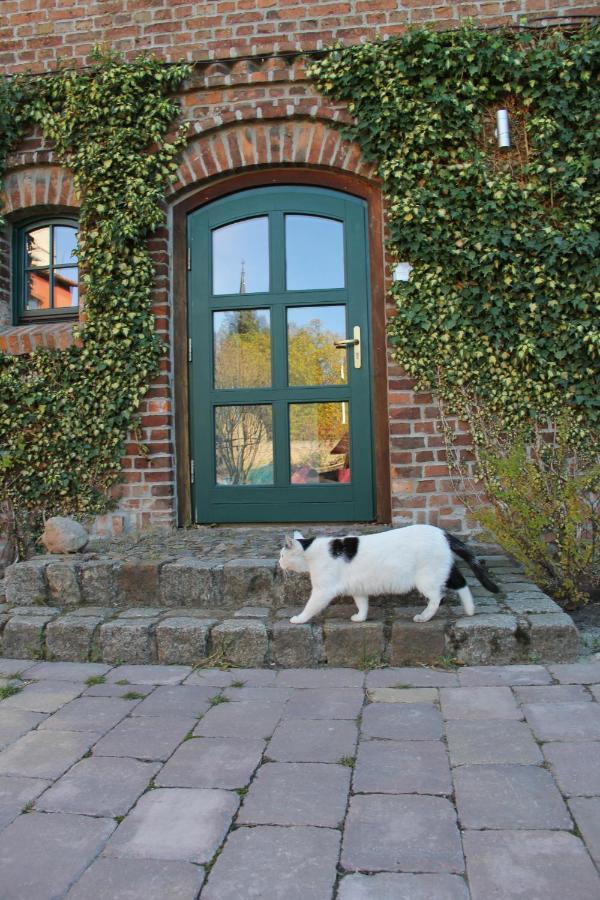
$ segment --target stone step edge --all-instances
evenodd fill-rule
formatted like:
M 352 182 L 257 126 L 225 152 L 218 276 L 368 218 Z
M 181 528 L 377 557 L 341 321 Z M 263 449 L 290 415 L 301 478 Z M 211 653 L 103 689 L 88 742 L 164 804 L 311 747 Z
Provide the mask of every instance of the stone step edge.
M 429 665 L 451 660 L 473 665 L 504 665 L 514 663 L 554 663 L 575 661 L 580 639 L 572 619 L 563 612 L 514 615 L 507 613 L 484 614 L 455 619 L 440 616 L 425 624 L 402 618 L 391 622 L 373 621 L 354 623 L 348 620 L 328 619 L 321 624 L 292 625 L 288 620 L 234 617 L 220 621 L 169 609 L 149 611 L 145 616 L 132 609 L 130 617 L 114 610 L 86 609 L 71 611 L 37 608 L 0 612 L 0 655 L 6 657 L 121 664 L 228 664 L 246 667 L 276 666 L 280 667 L 353 666 L 366 669 L 381 665 Z

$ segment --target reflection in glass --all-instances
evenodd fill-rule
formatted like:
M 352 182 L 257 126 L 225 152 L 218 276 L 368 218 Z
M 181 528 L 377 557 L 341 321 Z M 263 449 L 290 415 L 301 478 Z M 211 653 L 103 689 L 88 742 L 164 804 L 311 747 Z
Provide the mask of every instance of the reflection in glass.
M 288 290 L 332 289 L 344 287 L 344 240 L 343 223 L 336 220 L 316 216 L 295 214 L 285 216 L 286 274 L 286 286 Z
M 288 385 L 326 385 L 347 383 L 348 353 L 334 348 L 334 341 L 344 339 L 346 335 L 345 306 L 324 306 L 287 308 L 288 347 Z
M 273 483 L 273 455 L 272 410 L 271 405 L 235 405 L 215 407 L 215 433 L 216 481 L 218 485 L 238 485 L 245 484 L 256 485 Z
M 75 267 L 62 267 L 54 270 L 53 297 L 53 305 L 55 308 L 78 307 L 78 269 Z
M 269 257 L 268 216 L 263 216 L 244 220 L 220 227 L 212 230 L 213 295 L 265 292 L 269 290 Z
M 350 482 L 349 412 L 347 402 L 291 404 L 289 408 L 290 453 L 291 473 L 290 481 L 294 484 L 343 483 Z
M 76 265 L 77 235 L 77 229 L 67 226 L 54 226 L 53 244 L 54 262 L 55 266 L 66 265 L 71 266 Z
M 217 312 L 213 313 L 214 361 L 214 385 L 216 389 L 248 388 L 253 387 L 270 387 L 271 380 L 270 311 L 263 309 L 245 309 L 241 310 Z
M 30 271 L 26 273 L 26 285 L 27 289 L 25 301 L 25 308 L 29 310 L 44 309 L 50 308 L 50 269 L 39 269 Z
M 45 267 L 50 265 L 50 227 L 46 226 L 41 228 L 34 229 L 26 233 L 26 267 Z

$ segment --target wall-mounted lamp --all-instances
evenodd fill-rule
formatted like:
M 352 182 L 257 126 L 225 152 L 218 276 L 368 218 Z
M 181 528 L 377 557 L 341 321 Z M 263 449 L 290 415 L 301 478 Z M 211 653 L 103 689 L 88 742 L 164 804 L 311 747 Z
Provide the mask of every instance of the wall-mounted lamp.
M 408 281 L 412 267 L 409 262 L 399 262 L 395 267 L 393 273 L 393 281 Z
M 502 149 L 507 149 L 511 147 L 508 109 L 499 109 L 496 114 L 497 127 L 495 133 L 497 139 L 498 147 Z

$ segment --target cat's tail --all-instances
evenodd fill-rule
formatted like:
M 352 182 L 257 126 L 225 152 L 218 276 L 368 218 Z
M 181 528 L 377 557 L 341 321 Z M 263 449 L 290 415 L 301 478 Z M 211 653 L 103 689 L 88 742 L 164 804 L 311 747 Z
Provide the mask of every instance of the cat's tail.
M 490 578 L 484 566 L 469 547 L 459 539 L 450 533 L 445 532 L 446 539 L 452 552 L 458 556 L 466 562 L 482 585 L 489 591 L 493 593 L 498 593 L 500 589 Z

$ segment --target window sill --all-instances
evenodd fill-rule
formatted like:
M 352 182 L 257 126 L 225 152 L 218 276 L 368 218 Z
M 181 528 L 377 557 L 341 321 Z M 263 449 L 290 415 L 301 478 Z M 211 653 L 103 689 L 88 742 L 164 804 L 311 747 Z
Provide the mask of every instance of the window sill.
M 0 326 L 0 352 L 10 355 L 23 355 L 41 347 L 52 349 L 65 349 L 74 343 L 73 332 L 77 320 L 61 321 L 57 322 L 29 323 L 16 326 Z

